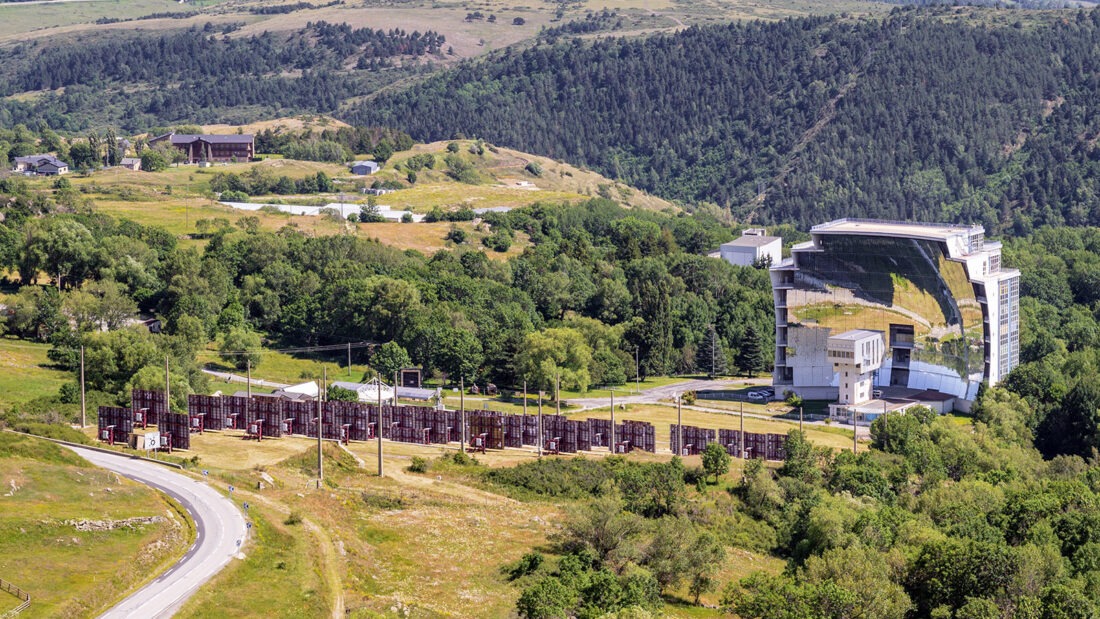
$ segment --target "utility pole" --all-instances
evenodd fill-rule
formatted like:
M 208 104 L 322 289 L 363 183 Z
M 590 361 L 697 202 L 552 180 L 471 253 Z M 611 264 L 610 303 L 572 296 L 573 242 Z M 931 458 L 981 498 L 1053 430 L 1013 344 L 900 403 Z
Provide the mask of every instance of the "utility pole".
M 378 417 L 377 434 L 376 432 L 378 459 L 378 477 L 384 477 L 383 456 L 382 429 L 382 419 L 383 421 L 382 410 L 381 383 L 381 376 L 379 372 L 376 372 L 377 388 L 377 401 Z
M 526 378 L 523 383 L 523 415 L 526 416 L 527 414 L 528 397 L 527 396 L 527 383 Z
M 252 394 L 251 389 L 251 363 L 250 359 L 246 359 L 247 369 L 246 387 L 247 393 L 248 398 L 251 399 Z M 318 397 L 320 401 L 320 392 Z
M 393 386 L 394 390 L 393 397 L 393 406 L 396 407 L 398 406 L 398 394 L 397 392 L 399 376 L 399 370 L 395 370 L 394 375 L 394 381 Z
M 460 418 L 461 430 L 460 434 L 461 442 L 461 447 L 462 453 L 466 453 L 466 417 L 464 405 L 464 377 L 460 376 Z
M 169 358 L 167 354 L 165 360 L 165 412 L 170 414 L 171 410 L 170 389 Z M 160 421 L 158 417 L 158 425 Z
M 636 346 L 636 392 L 640 395 L 640 346 Z
M 611 395 L 610 400 L 611 413 L 610 417 L 611 421 L 609 443 L 609 450 L 614 453 L 616 433 L 615 424 L 614 392 L 612 387 L 608 389 Z
M 86 408 L 85 385 L 84 347 L 83 344 L 80 348 L 80 391 L 81 413 L 81 428 L 86 427 Z
M 318 466 L 319 477 L 318 478 L 318 489 L 320 489 L 323 478 L 323 449 L 322 445 L 323 425 L 323 398 L 327 392 L 327 368 L 323 366 L 323 376 L 319 391 L 317 398 L 318 403 L 317 434 Z
M 888 421 L 887 402 L 883 399 L 883 436 L 884 450 L 888 451 Z
M 682 414 L 681 405 L 682 399 L 680 394 L 677 394 L 677 443 L 678 449 L 681 453 L 675 455 L 681 455 L 683 451 L 682 438 Z
M 856 454 L 858 450 L 858 435 L 855 414 L 849 407 L 848 411 L 850 420 L 852 424 L 853 430 L 853 454 Z
M 352 375 L 351 348 L 351 344 L 350 341 L 347 345 L 347 362 L 348 376 L 351 377 Z
M 560 373 L 556 373 L 555 386 L 555 392 L 556 414 L 559 415 L 561 414 L 560 389 Z
M 542 414 L 544 391 L 540 390 L 538 396 L 538 435 L 537 439 L 538 447 L 538 456 L 541 460 L 543 453 L 543 429 Z
M 743 409 L 744 401 L 743 396 L 740 402 L 740 441 L 739 439 L 740 449 L 739 453 L 741 458 L 744 459 L 745 455 L 745 451 L 744 444 L 745 440 L 744 419 L 744 413 Z
M 802 432 L 803 430 L 803 408 L 801 405 L 799 408 L 799 431 Z

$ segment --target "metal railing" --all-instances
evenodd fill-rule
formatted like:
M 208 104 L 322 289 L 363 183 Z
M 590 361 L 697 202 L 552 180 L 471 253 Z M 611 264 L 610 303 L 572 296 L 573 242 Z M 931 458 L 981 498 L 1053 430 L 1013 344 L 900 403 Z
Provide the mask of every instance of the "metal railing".
M 19 614 L 29 606 L 31 602 L 31 598 L 29 594 L 17 586 L 0 578 L 0 589 L 1 589 L 13 595 L 22 601 L 20 605 L 0 615 L 0 619 L 7 619 L 15 616 Z

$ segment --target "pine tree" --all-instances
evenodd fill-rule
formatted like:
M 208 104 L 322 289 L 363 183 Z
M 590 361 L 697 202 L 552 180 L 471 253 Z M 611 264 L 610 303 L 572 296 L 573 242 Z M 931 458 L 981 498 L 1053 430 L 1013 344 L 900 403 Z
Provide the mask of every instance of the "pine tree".
M 764 371 L 767 366 L 763 339 L 758 330 L 752 324 L 748 325 L 742 338 L 736 361 L 738 368 L 747 375 L 751 375 Z
M 714 325 L 710 325 L 702 338 L 696 354 L 696 368 L 706 372 L 710 378 L 717 376 L 724 375 L 728 372 L 726 352 L 721 340 L 716 331 Z

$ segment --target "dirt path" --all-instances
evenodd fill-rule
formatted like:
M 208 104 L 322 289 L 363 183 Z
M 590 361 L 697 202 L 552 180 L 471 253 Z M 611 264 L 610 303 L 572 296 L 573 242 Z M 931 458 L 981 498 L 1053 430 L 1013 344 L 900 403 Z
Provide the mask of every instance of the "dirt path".
M 332 619 L 344 619 L 346 615 L 346 608 L 342 582 L 336 548 L 334 543 L 326 531 L 311 520 L 303 516 L 301 523 L 311 534 L 316 540 L 322 556 L 321 572 L 332 603 Z M 238 487 L 238 494 L 247 495 L 250 501 L 262 504 L 266 507 L 283 515 L 288 515 L 292 512 L 288 506 L 266 496 L 247 491 L 243 491 Z

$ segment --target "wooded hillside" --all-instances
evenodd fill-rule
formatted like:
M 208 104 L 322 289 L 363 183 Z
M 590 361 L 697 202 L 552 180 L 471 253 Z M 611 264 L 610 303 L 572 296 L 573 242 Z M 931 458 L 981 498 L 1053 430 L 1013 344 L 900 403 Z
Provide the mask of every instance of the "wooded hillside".
M 882 21 L 814 18 L 690 28 L 676 34 L 639 39 L 574 40 L 517 51 L 506 50 L 486 61 L 466 64 L 403 92 L 385 95 L 352 115 L 403 128 L 419 139 L 440 139 L 459 133 L 583 164 L 667 198 L 714 202 L 732 209 L 736 216 L 767 222 L 788 221 L 806 225 L 842 215 L 982 222 L 991 230 L 1025 232 L 1040 223 L 1083 225 L 1100 221 L 1094 185 L 1100 173 L 1095 142 L 1100 130 L 1098 113 L 1100 11 L 1061 12 L 1014 27 L 994 27 L 951 10 L 898 10 Z

